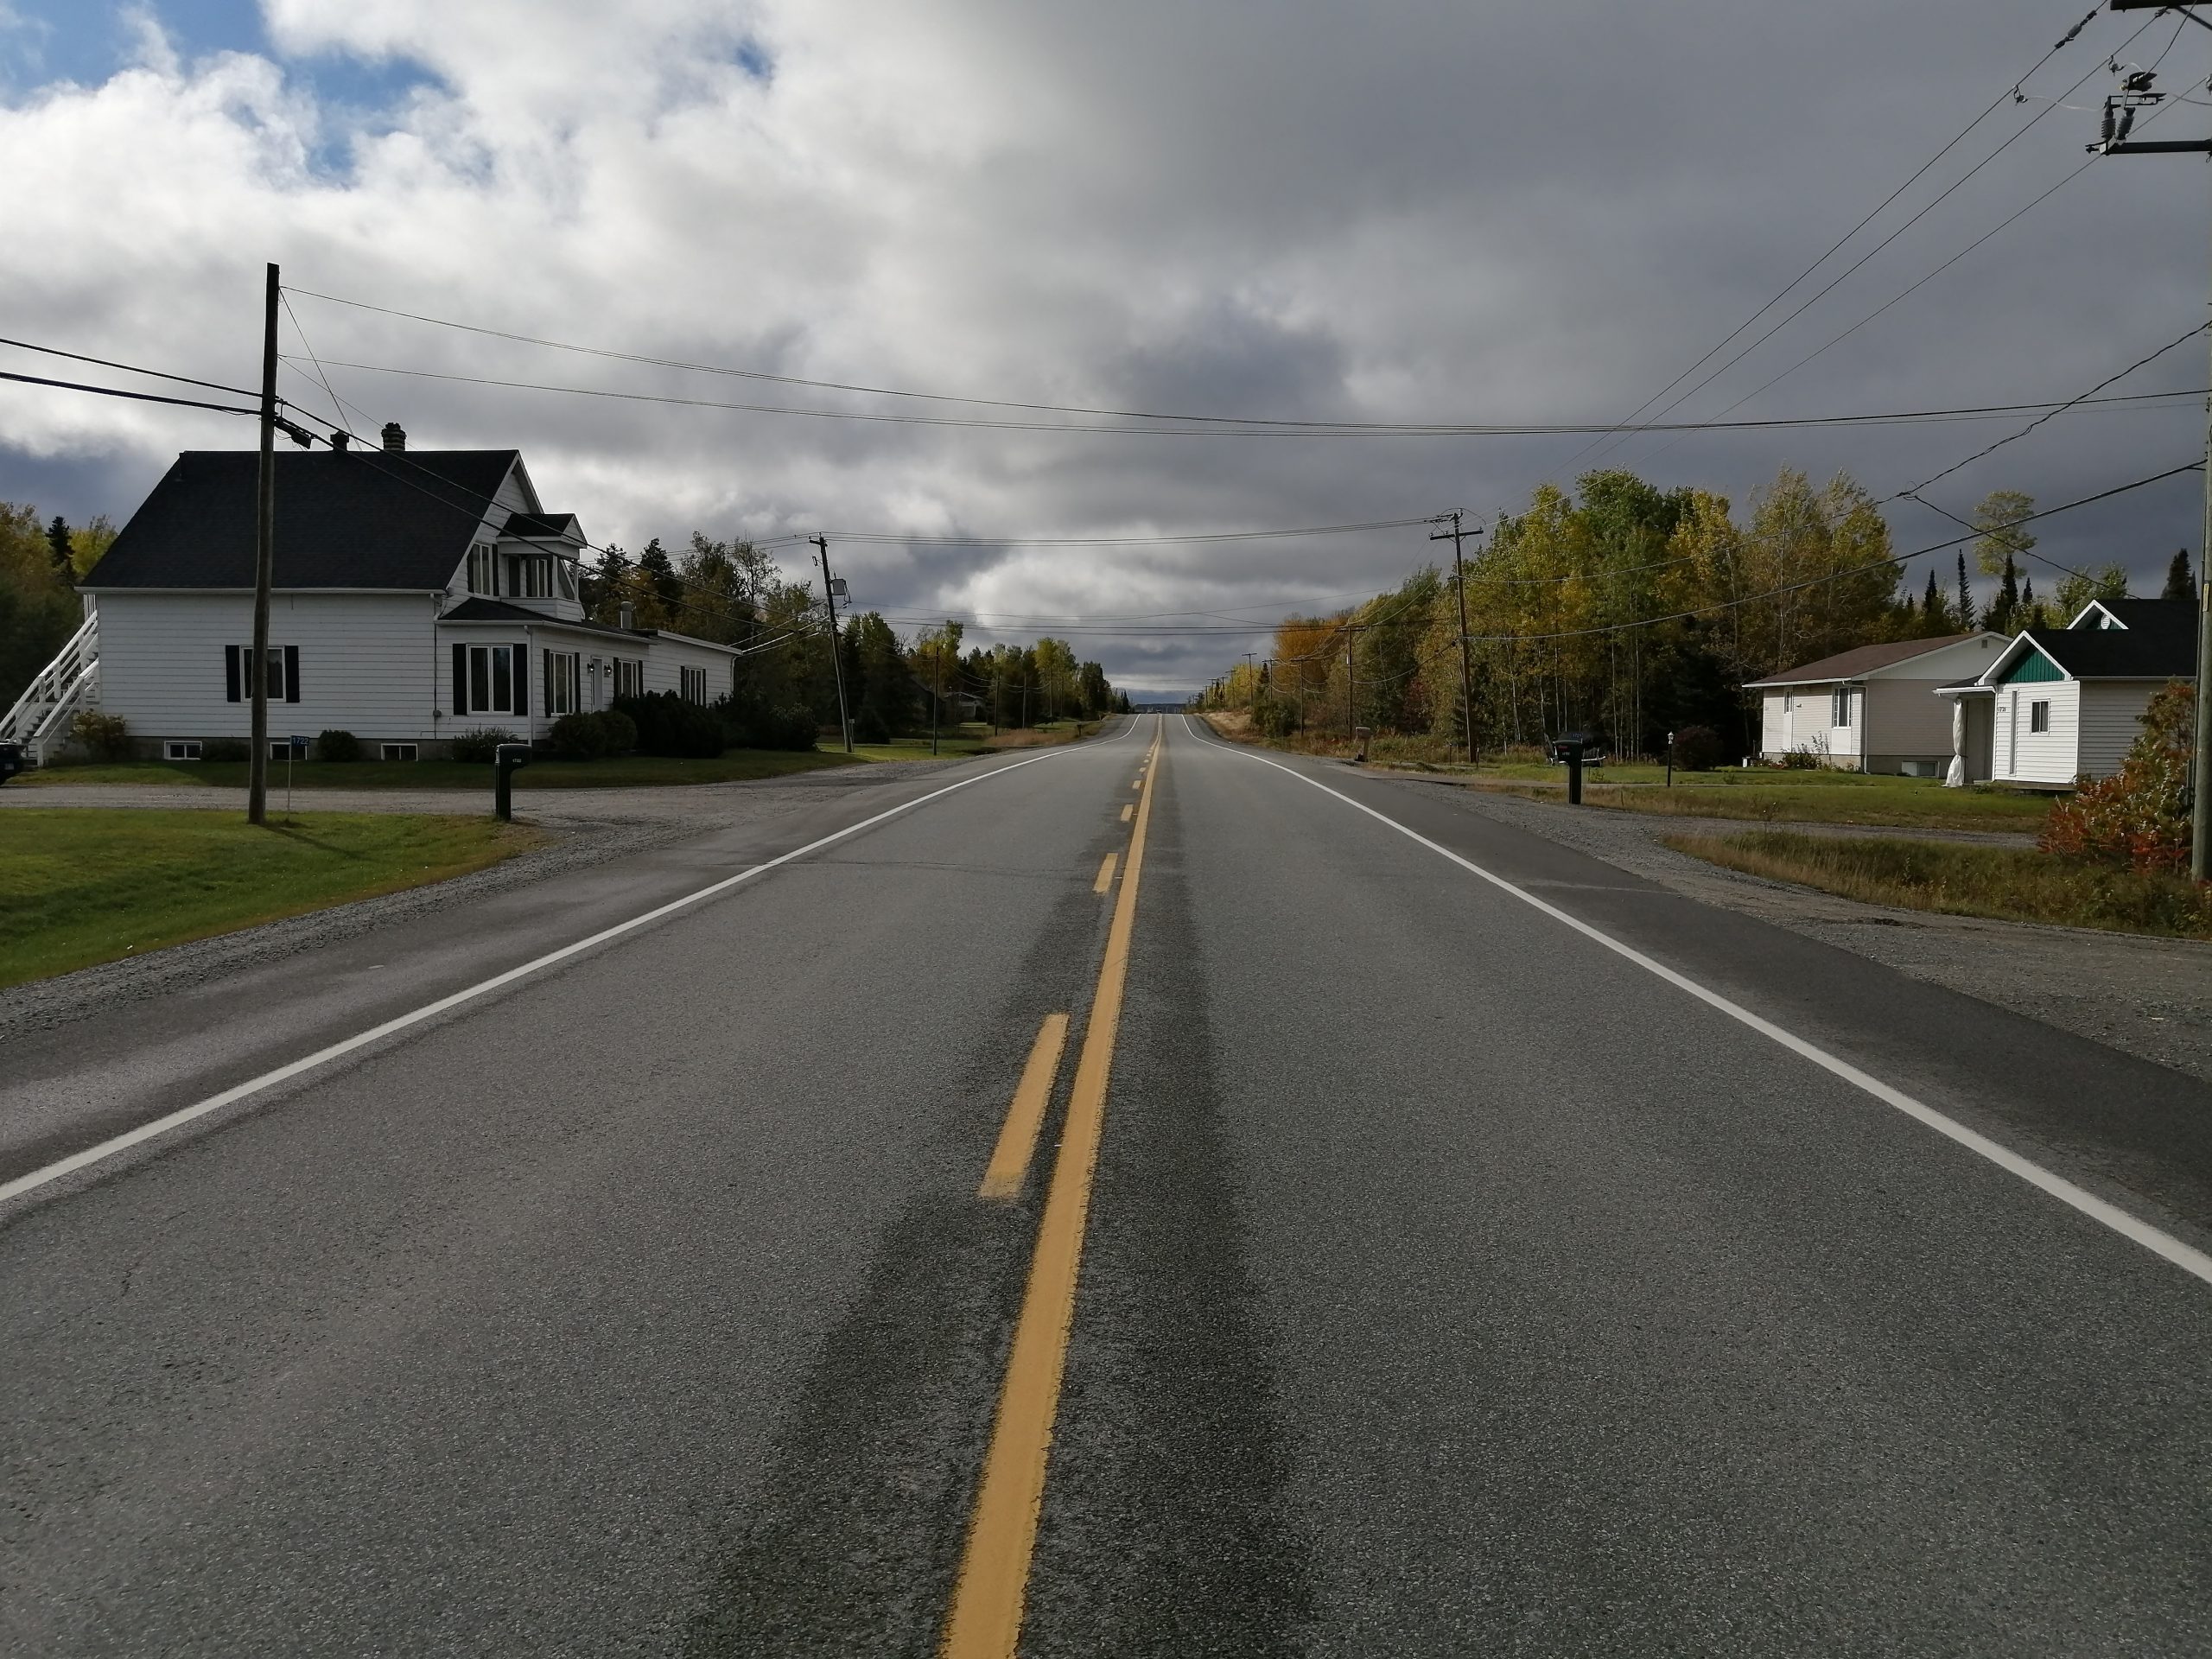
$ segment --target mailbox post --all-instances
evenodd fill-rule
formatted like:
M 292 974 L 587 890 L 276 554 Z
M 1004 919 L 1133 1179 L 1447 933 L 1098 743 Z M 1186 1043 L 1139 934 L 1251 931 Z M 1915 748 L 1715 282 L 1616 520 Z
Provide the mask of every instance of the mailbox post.
M 1577 805 L 1582 804 L 1585 747 L 1583 741 L 1570 740 L 1560 744 L 1567 770 L 1567 797 L 1569 804 Z
M 512 822 L 512 778 L 515 771 L 529 763 L 531 748 L 525 743 L 499 744 L 495 750 L 495 817 L 502 822 Z

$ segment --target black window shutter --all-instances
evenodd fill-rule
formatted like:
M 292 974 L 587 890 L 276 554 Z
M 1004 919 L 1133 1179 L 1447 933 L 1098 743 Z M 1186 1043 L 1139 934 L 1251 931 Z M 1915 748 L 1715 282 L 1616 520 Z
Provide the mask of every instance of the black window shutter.
M 295 703 L 301 702 L 301 692 L 299 680 L 299 651 L 297 646 L 289 645 L 283 647 L 283 668 L 285 691 L 284 702 Z
M 226 701 L 235 703 L 242 701 L 241 646 L 232 645 L 225 647 Z
M 529 680 L 527 647 L 516 647 L 513 652 L 513 668 L 514 714 L 518 716 L 527 716 L 529 713 Z
M 453 660 L 453 681 L 452 711 L 456 716 L 468 714 L 467 674 L 467 648 L 466 645 L 456 643 L 452 646 Z
M 548 648 L 542 652 L 544 673 L 543 683 L 546 688 L 546 702 L 549 715 L 555 713 L 556 706 L 553 667 L 553 652 Z

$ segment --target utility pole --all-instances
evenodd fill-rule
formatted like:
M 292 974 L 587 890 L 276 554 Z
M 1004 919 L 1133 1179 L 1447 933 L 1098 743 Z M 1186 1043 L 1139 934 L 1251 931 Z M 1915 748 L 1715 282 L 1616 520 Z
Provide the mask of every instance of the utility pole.
M 2199 883 L 2212 878 L 2212 399 L 2208 399 L 2205 496 L 2199 575 L 2194 751 L 2191 772 L 2191 877 Z M 2164 101 L 2164 95 L 2152 91 L 2152 73 L 2139 69 L 2125 76 L 2120 94 L 2107 98 L 2101 140 L 2088 149 L 2103 155 L 2190 153 L 2212 156 L 2212 140 L 2129 141 L 2137 109 Z M 2150 0 L 2111 0 L 2112 10 L 2176 10 L 2180 17 L 2211 29 L 2212 23 L 2187 9 Z
M 829 642 L 837 695 L 842 734 L 846 753 L 851 754 L 854 749 L 851 721 L 848 712 L 835 601 L 835 590 L 828 561 L 826 537 L 817 534 L 810 538 L 819 552 L 830 622 Z
M 1455 510 L 1432 521 L 1440 523 L 1448 517 L 1452 528 L 1430 534 L 1431 541 L 1451 539 L 1454 547 L 1455 588 L 1458 600 L 1459 648 L 1462 671 L 1463 718 L 1467 760 L 1471 769 L 1478 765 L 1478 750 L 1471 703 L 1471 678 L 1462 544 L 1465 537 L 1483 534 L 1479 527 L 1471 531 L 1461 529 L 1462 511 Z
M 1248 666 L 1248 677 L 1250 682 L 1250 715 L 1256 723 L 1258 710 L 1258 678 L 1255 665 L 1256 652 L 1243 652 Z
M 251 703 L 247 822 L 257 826 L 265 824 L 269 753 L 267 691 L 270 620 L 273 580 L 274 447 L 276 423 L 278 315 L 281 297 L 279 266 L 270 262 L 266 271 L 255 543 L 255 578 L 250 661 L 246 670 Z
M 1356 635 L 1365 626 L 1347 623 L 1344 626 L 1347 641 L 1347 691 L 1346 697 L 1348 750 L 1357 751 L 1356 696 L 1355 691 L 1356 662 Z

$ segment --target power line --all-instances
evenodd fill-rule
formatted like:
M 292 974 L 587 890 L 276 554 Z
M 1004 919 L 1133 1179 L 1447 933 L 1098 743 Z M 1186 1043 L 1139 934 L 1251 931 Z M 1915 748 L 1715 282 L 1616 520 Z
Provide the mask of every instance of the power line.
M 2102 10 L 2101 4 L 2094 8 L 2028 70 L 1865 216 L 1746 319 L 1733 328 L 1699 359 L 1677 374 L 1618 423 L 1617 429 L 1632 427 L 1641 415 L 1682 380 L 1703 367 L 1745 330 L 1759 321 L 1945 158 L 2010 99 L 2018 99 L 2025 82 L 2081 34 Z M 1567 463 L 1571 468 L 1590 445 Z
M 238 397 L 255 397 L 259 395 L 251 389 L 242 388 L 130 364 L 124 363 L 14 339 L 0 338 L 0 345 L 122 371 L 226 392 Z
M 2057 105 L 2045 105 L 1988 155 L 1924 206 L 1910 218 L 1889 233 L 1821 289 L 1707 373 L 1699 378 L 1695 382 L 1665 404 L 1660 411 L 1662 416 L 1677 407 L 1763 344 L 1838 289 L 1853 275 L 1906 232 L 1921 222 L 1952 195 L 1994 162 L 2030 131 Z M 1634 425 L 1620 435 L 1623 438 L 1642 432 L 1658 429 L 1658 423 L 1653 422 Z M 2069 96 L 2094 76 L 2101 67 L 2094 67 L 2074 83 L 2062 97 Z M 2082 169 L 2076 169 L 2076 173 L 2070 175 L 2029 205 L 2030 209 L 2039 204 Z M 2146 22 L 2125 41 L 2119 49 L 2123 51 L 2152 26 Z M 1961 254 L 1938 269 L 1946 268 Z
M 0 380 L 74 391 L 137 401 L 257 416 L 259 410 L 164 395 L 142 392 L 9 372 L 0 372 Z
M 673 407 L 793 416 L 806 418 L 871 423 L 1003 431 L 1052 431 L 1092 435 L 1189 437 L 1398 438 L 1525 437 L 1618 433 L 1618 427 L 1567 423 L 1436 424 L 1285 423 L 1255 420 L 1244 426 L 1224 423 L 1200 428 L 1107 426 L 850 411 L 753 404 L 483 377 L 332 359 L 318 360 L 317 365 L 451 383 Z M 1651 423 L 1634 429 L 1637 433 L 1935 423 L 2001 419 L 2055 407 L 2047 402 L 1718 422 Z M 2145 402 L 2198 395 L 2180 391 L 2149 394 L 2114 402 Z

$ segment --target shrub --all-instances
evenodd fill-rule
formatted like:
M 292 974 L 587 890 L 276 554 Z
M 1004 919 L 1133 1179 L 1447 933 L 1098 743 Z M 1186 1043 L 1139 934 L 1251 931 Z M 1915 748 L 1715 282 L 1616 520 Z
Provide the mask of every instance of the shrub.
M 637 750 L 645 754 L 683 758 L 713 758 L 721 754 L 727 744 L 722 721 L 714 710 L 684 700 L 676 693 L 665 691 L 620 699 L 614 707 L 635 725 Z
M 1808 748 L 1802 747 L 1787 752 L 1783 757 L 1781 764 L 1785 770 L 1815 770 L 1820 767 L 1820 756 Z
M 797 751 L 812 750 L 817 742 L 818 727 L 810 711 L 800 704 L 770 704 L 751 688 L 741 686 L 736 694 L 718 699 L 712 709 L 722 726 L 727 744 L 731 747 Z
M 2175 681 L 2154 694 L 2142 717 L 2142 728 L 2119 771 L 2110 778 L 2082 785 L 2072 797 L 2055 803 L 2038 844 L 2047 853 L 2126 867 L 2139 873 L 2177 873 L 2186 869 L 2190 855 L 2191 826 L 2188 801 L 2194 733 L 2194 688 L 2187 682 Z
M 873 706 L 863 708 L 854 721 L 854 740 L 856 743 L 875 745 L 888 744 L 892 740 L 892 734 L 882 713 Z
M 361 760 L 361 746 L 355 734 L 343 729 L 327 729 L 319 734 L 315 745 L 315 754 L 319 760 L 328 762 L 354 762 Z
M 244 763 L 251 758 L 249 744 L 242 739 L 210 739 L 202 743 L 202 762 L 226 763 Z
M 592 717 L 600 726 L 604 738 L 604 753 L 613 755 L 625 754 L 636 750 L 639 743 L 639 728 L 632 717 L 618 709 L 601 710 Z
M 1673 764 L 1682 770 L 1696 772 L 1710 771 L 1720 765 L 1723 756 L 1721 739 L 1709 726 L 1689 726 L 1674 733 L 1671 753 Z
M 493 764 L 496 758 L 496 750 L 500 745 L 522 741 L 515 733 L 499 728 L 477 728 L 466 732 L 451 741 L 451 756 L 454 760 L 469 764 Z
M 122 760 L 130 757 L 130 747 L 126 723 L 121 716 L 89 709 L 76 714 L 71 728 L 72 736 L 103 760 Z
M 547 739 L 549 752 L 558 760 L 587 760 L 600 758 L 607 749 L 607 731 L 597 715 L 588 713 L 572 713 L 560 716 L 551 728 Z

